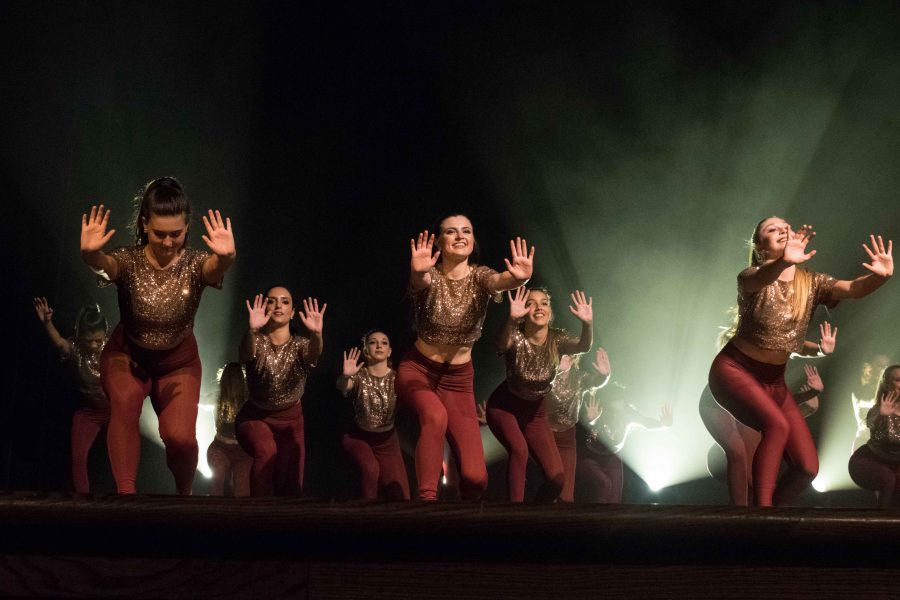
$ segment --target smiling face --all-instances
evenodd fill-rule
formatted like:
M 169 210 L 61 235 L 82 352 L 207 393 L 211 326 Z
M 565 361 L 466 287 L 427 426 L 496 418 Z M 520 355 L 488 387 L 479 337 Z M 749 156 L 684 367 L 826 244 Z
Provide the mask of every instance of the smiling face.
M 888 391 L 895 391 L 900 392 L 900 367 L 895 367 L 886 371 L 884 375 L 884 389 Z
M 270 323 L 276 327 L 288 324 L 294 315 L 294 307 L 291 294 L 285 287 L 276 286 L 267 291 L 265 300 L 266 306 L 266 313 L 271 316 Z
M 382 332 L 378 331 L 374 331 L 365 338 L 364 353 L 368 364 L 372 364 L 380 362 L 386 361 L 390 358 L 392 350 L 388 336 Z
M 149 247 L 153 254 L 164 262 L 172 259 L 184 245 L 187 232 L 186 214 L 163 216 L 151 213 L 149 220 L 142 220 Z
M 783 255 L 786 242 L 790 227 L 788 223 L 783 219 L 779 217 L 771 217 L 762 221 L 759 225 L 754 235 L 754 247 L 760 263 L 770 260 L 776 259 Z
M 527 319 L 533 326 L 542 327 L 548 326 L 551 321 L 553 316 L 550 298 L 547 293 L 541 290 L 533 289 L 528 292 L 525 303 L 527 308 L 531 308 L 531 312 L 528 315 Z
M 436 243 L 443 257 L 453 257 L 466 260 L 472 253 L 475 246 L 475 239 L 472 225 L 468 218 L 462 215 L 456 215 L 445 218 L 440 224 L 440 232 Z

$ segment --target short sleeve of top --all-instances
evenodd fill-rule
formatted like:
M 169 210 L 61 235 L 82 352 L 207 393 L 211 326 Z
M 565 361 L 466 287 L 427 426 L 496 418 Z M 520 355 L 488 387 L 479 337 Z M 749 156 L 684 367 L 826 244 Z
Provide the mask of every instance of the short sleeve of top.
M 489 285 L 489 279 L 498 272 L 484 266 L 475 266 L 470 268 L 466 276 L 458 280 L 450 280 L 438 268 L 433 267 L 430 272 L 431 285 L 424 289 L 411 291 L 417 335 L 430 344 L 470 345 L 480 338 L 489 300 L 492 294 Z
M 205 284 L 202 271 L 204 262 L 210 256 L 209 252 L 187 248 L 175 264 L 163 270 L 155 269 L 146 258 L 143 245 L 117 248 L 108 254 L 117 261 L 118 271 L 116 281 L 121 319 L 128 336 L 146 348 L 162 348 L 174 346 L 192 332 L 194 320 Z M 220 282 L 215 287 L 222 287 Z
M 566 330 L 551 328 L 544 344 L 537 346 L 528 341 L 524 334 L 517 328 L 512 333 L 511 347 L 504 353 L 506 363 L 507 383 L 511 392 L 522 399 L 536 401 L 549 393 L 559 365 L 559 356 L 564 353 L 559 347 L 570 348 L 574 345 Z
M 256 406 L 267 411 L 283 410 L 299 403 L 305 389 L 305 384 L 312 365 L 308 364 L 304 357 L 309 344 L 309 339 L 295 334 L 285 344 L 275 345 L 265 334 L 253 333 L 255 356 L 247 365 L 248 400 Z
M 739 320 L 736 335 L 762 348 L 787 352 L 799 352 L 802 348 L 810 320 L 817 305 L 822 304 L 832 307 L 838 303 L 833 297 L 833 291 L 836 280 L 825 273 L 808 272 L 810 283 L 809 293 L 801 314 L 798 319 L 793 319 L 793 308 L 794 282 L 777 280 L 755 292 L 745 294 L 742 290 L 742 281 L 757 271 L 759 267 L 751 267 L 738 274 L 738 300 Z

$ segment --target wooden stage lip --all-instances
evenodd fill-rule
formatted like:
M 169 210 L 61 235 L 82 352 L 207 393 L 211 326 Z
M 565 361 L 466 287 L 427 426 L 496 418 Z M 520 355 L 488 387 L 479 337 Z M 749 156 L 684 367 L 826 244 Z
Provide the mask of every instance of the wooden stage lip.
M 622 505 L 512 505 L 508 504 L 320 502 L 314 500 L 155 496 L 85 498 L 62 494 L 10 492 L 0 494 L 0 555 L 114 556 L 321 561 L 488 562 L 591 564 L 699 564 L 792 565 L 891 567 L 897 564 L 896 549 L 900 540 L 900 513 L 873 510 L 796 508 L 758 509 L 700 506 Z

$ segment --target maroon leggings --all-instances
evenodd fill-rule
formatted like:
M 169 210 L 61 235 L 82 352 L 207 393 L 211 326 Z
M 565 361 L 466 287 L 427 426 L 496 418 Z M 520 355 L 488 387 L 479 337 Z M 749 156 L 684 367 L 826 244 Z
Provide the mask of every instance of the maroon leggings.
M 875 454 L 870 448 L 868 444 L 864 444 L 857 449 L 850 458 L 848 466 L 850 476 L 857 485 L 865 489 L 875 491 L 877 495 L 879 508 L 887 508 L 893 504 L 895 494 L 900 485 L 900 462 L 890 461 Z
M 250 496 L 250 473 L 253 462 L 253 458 L 243 450 L 238 443 L 226 443 L 218 439 L 213 439 L 207 450 L 207 462 L 212 472 L 210 495 L 219 496 L 225 496 L 226 488 L 230 487 L 231 496 L 238 497 Z
M 618 504 L 622 503 L 624 466 L 621 460 L 616 454 L 601 455 L 588 451 L 583 453 L 583 457 L 579 463 L 579 479 L 583 481 L 589 502 L 609 504 Z
M 119 494 L 136 494 L 135 482 L 140 456 L 140 443 L 139 420 L 144 399 L 149 395 L 154 409 L 159 418 L 159 432 L 165 446 L 167 464 L 174 477 L 177 493 L 190 495 L 198 460 L 196 429 L 202 369 L 195 338 L 192 333 L 176 347 L 168 350 L 149 350 L 137 346 L 126 337 L 123 327 L 120 323 L 113 332 L 100 357 L 101 384 L 110 401 L 111 409 L 107 438 L 109 457 Z
M 292 495 L 300 495 L 302 491 L 305 460 L 304 421 L 300 403 L 280 411 L 265 411 L 247 401 L 240 411 L 235 421 L 237 438 L 241 446 L 253 459 L 250 480 L 251 496 Z
M 488 478 L 478 420 L 476 415 L 473 382 L 474 372 L 471 361 L 461 365 L 433 362 L 413 347 L 398 366 L 395 385 L 399 404 L 413 412 L 419 420 L 420 433 L 415 452 L 415 465 L 418 484 L 418 497 L 422 500 L 436 500 L 439 476 L 442 470 L 444 439 L 448 440 L 459 467 L 461 497 L 465 500 L 478 500 L 486 489 Z
M 110 418 L 110 409 L 82 407 L 73 413 L 71 428 L 71 468 L 74 491 L 80 494 L 88 494 L 90 490 L 88 471 L 88 460 L 89 452 L 99 433 L 103 428 L 108 426 Z
M 574 503 L 574 493 L 576 466 L 577 461 L 576 438 L 576 427 L 574 426 L 567 430 L 560 432 L 553 432 L 554 439 L 562 462 L 565 480 L 559 498 L 559 502 L 570 503 Z
M 360 471 L 361 493 L 363 499 L 377 499 L 380 486 L 387 500 L 410 500 L 409 484 L 397 434 L 394 429 L 384 432 L 369 432 L 355 427 L 342 437 L 342 447 Z
M 509 454 L 507 469 L 509 500 L 515 502 L 524 502 L 526 471 L 530 452 L 544 472 L 544 481 L 536 497 L 536 501 L 553 502 L 558 498 L 565 482 L 563 464 L 552 433 L 546 419 L 543 397 L 535 401 L 523 400 L 511 392 L 505 380 L 494 391 L 487 402 L 486 415 L 490 429 Z
M 815 446 L 808 428 L 784 380 L 785 365 L 775 365 L 756 361 L 742 353 L 737 347 L 729 342 L 713 361 L 709 375 L 709 386 L 717 402 L 743 424 L 760 431 L 762 438 L 754 456 L 752 472 L 757 506 L 785 505 L 794 499 L 815 477 L 818 471 L 818 459 Z M 778 474 L 783 455 L 789 466 L 779 480 Z

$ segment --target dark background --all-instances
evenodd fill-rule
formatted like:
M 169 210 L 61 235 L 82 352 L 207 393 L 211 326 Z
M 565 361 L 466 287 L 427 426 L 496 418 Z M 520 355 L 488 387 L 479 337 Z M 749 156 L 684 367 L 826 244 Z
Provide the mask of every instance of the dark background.
M 236 3 L 213 7 L 130 2 L 4 3 L 0 9 L 0 181 L 4 194 L 2 275 L 7 357 L 0 404 L 0 488 L 68 489 L 68 428 L 74 398 L 30 306 L 33 295 L 48 296 L 60 331 L 68 335 L 81 304 L 95 300 L 117 322 L 113 289 L 98 290 L 78 253 L 79 216 L 95 202 L 112 206 L 113 246 L 130 243 L 131 198 L 146 180 L 172 174 L 183 182 L 197 211 L 218 207 L 233 220 L 239 258 L 222 291 L 207 291 L 195 325 L 205 369 L 204 403 L 215 398 L 215 369 L 234 357 L 245 323 L 243 299 L 276 283 L 328 302 L 325 354 L 304 398 L 308 444 L 308 490 L 316 497 L 347 497 L 352 487 L 336 445 L 345 416 L 333 386 L 341 352 L 374 325 L 391 334 L 397 360 L 413 340 L 405 300 L 409 238 L 447 212 L 464 211 L 474 222 L 484 263 L 501 270 L 510 236 L 523 235 L 537 247 L 535 280 L 555 292 L 558 324 L 578 328 L 564 307 L 569 290 L 582 287 L 594 296 L 597 341 L 611 352 L 615 379 L 627 386 L 631 403 L 651 415 L 665 402 L 675 407 L 676 426 L 666 432 L 638 432 L 628 441 L 626 501 L 722 502 L 726 492 L 705 474 L 705 454 L 712 442 L 696 415 L 696 402 L 735 293 L 734 276 L 746 263 L 746 242 L 756 221 L 771 214 L 816 225 L 818 255 L 809 266 L 847 279 L 863 272 L 861 244 L 872 231 L 898 238 L 897 182 L 900 177 L 900 11 L 894 3 L 726 2 L 708 3 L 554 3 L 553 7 L 516 3 Z M 818 362 L 827 386 L 822 409 L 810 422 L 835 489 L 851 487 L 844 472 L 855 425 L 848 397 L 862 362 L 876 352 L 898 359 L 896 318 L 900 295 L 892 281 L 872 298 L 840 307 L 830 316 L 840 327 L 837 356 Z M 504 375 L 488 344 L 506 309 L 493 305 L 475 354 L 477 395 L 484 400 Z M 159 448 L 147 441 L 138 484 L 141 491 L 170 494 L 172 485 Z M 92 482 L 99 493 L 113 490 L 102 446 L 92 454 Z M 867 498 L 840 492 L 817 497 L 810 492 L 809 503 L 861 502 Z M 492 464 L 490 498 L 503 494 L 502 460 Z M 655 477 L 669 488 L 653 496 L 641 480 Z M 504 455 L 485 429 L 488 456 L 496 462 Z M 196 217 L 190 243 L 202 248 Z

